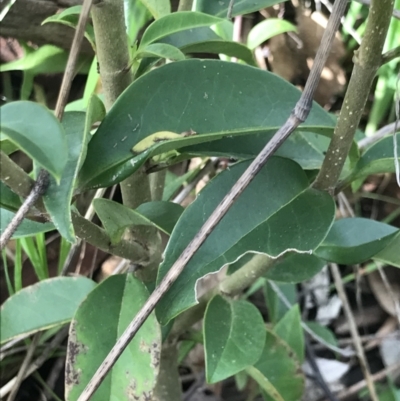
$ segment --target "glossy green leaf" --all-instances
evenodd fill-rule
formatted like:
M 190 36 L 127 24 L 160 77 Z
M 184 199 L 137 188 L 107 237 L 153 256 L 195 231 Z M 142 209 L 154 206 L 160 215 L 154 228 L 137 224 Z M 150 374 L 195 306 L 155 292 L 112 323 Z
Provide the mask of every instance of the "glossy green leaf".
M 298 359 L 301 363 L 304 362 L 305 345 L 304 340 L 304 336 L 303 329 L 301 325 L 301 318 L 299 306 L 300 305 L 296 304 L 281 318 L 274 328 L 274 333 L 278 335 L 278 337 L 285 341 L 294 351 Z
M 54 225 L 51 223 L 41 223 L 33 221 L 28 219 L 24 219 L 22 223 L 18 227 L 14 234 L 13 234 L 12 238 L 19 238 L 33 235 L 42 232 L 46 232 L 51 231 L 55 229 Z M 1 208 L 0 211 L 0 233 L 2 233 L 14 217 L 15 213 L 11 211 Z
M 8 138 L 22 150 L 51 174 L 59 184 L 62 173 L 67 162 L 68 150 L 66 144 L 65 133 L 61 125 L 51 112 L 44 107 L 36 103 L 25 101 L 18 101 L 5 104 L 0 108 L 1 116 L 1 134 Z
M 206 371 L 206 379 L 208 383 L 214 383 L 225 379 L 241 371 L 247 367 L 257 362 L 262 352 L 265 340 L 265 332 L 263 319 L 257 308 L 249 302 L 241 300 L 228 300 L 217 294 L 209 303 L 206 309 L 203 328 L 204 332 L 204 340 Z
M 1 313 L 0 338 L 2 343 L 20 335 L 32 333 L 69 322 L 72 318 L 82 300 L 86 297 L 89 292 L 96 286 L 95 282 L 85 277 L 78 276 L 76 277 L 59 277 L 44 280 L 23 289 L 7 299 L 1 307 Z
M 196 43 L 222 39 L 214 30 L 207 26 L 200 27 L 187 29 L 183 31 L 177 32 L 167 36 L 160 39 L 159 42 L 166 43 L 174 46 L 180 48 Z
M 136 42 L 139 31 L 146 25 L 146 23 L 152 19 L 152 16 L 147 7 L 139 0 L 123 0 L 124 6 L 125 23 L 130 45 L 134 44 Z
M 269 320 L 274 324 L 278 323 L 283 317 L 286 313 L 288 309 L 286 305 L 282 301 L 277 293 L 274 288 L 268 280 L 264 285 L 264 296 L 268 310 Z M 290 304 L 293 305 L 297 302 L 297 293 L 295 284 L 281 283 L 273 283 L 278 287 L 279 291 L 283 294 Z
M 374 260 L 378 260 L 393 266 L 400 267 L 400 231 L 389 243 L 387 246 L 373 257 Z
M 331 262 L 342 264 L 354 264 L 363 262 L 369 259 L 385 248 L 393 238 L 398 229 L 392 226 L 376 221 L 363 218 L 344 218 L 336 221 L 323 242 L 314 253 L 321 258 Z
M 266 8 L 282 2 L 287 0 L 254 0 L 250 1 L 246 0 L 238 0 L 233 2 L 232 16 L 234 16 L 246 14 Z M 209 0 L 197 0 L 196 3 L 196 10 L 209 14 L 225 18 L 227 17 L 228 8 L 231 0 L 223 0 L 219 1 Z
M 178 61 L 185 59 L 185 55 L 177 48 L 171 45 L 162 43 L 153 43 L 139 49 L 137 53 L 135 54 L 135 58 L 139 59 L 145 57 L 156 57 L 174 60 Z
M 223 40 L 208 40 L 208 41 L 193 43 L 181 47 L 182 52 L 186 53 L 202 53 L 223 54 L 231 57 L 235 57 L 244 61 L 248 64 L 253 66 L 257 65 L 255 61 L 252 53 L 249 48 L 242 44 L 236 42 Z
M 235 150 L 248 149 L 247 143 L 251 143 L 246 134 L 259 138 L 252 150 L 253 157 L 256 146 L 261 146 L 263 140 L 285 122 L 300 95 L 297 89 L 282 79 L 270 73 L 244 65 L 213 60 L 185 60 L 180 62 L 171 63 L 150 72 L 136 80 L 118 99 L 103 121 L 89 145 L 87 158 L 80 174 L 80 187 L 86 188 L 112 185 L 127 177 L 151 156 L 150 151 L 135 156 L 131 150 L 134 146 L 150 135 L 160 131 L 184 132 L 192 129 L 198 134 L 178 139 L 156 143 L 151 150 L 158 154 L 184 146 L 207 142 L 212 146 L 213 142 L 225 136 L 243 135 Z M 334 124 L 332 117 L 318 105 L 314 105 L 304 129 L 312 126 L 319 132 L 323 130 L 331 131 Z M 314 138 L 308 138 L 310 152 L 318 159 L 314 164 L 320 165 L 322 150 L 316 155 L 313 148 Z M 309 154 L 302 156 L 295 143 L 291 143 L 292 154 L 300 154 L 299 158 L 307 161 Z M 207 144 L 200 150 L 207 151 Z M 210 153 L 214 152 L 210 146 Z
M 146 45 L 155 42 L 168 35 L 188 29 L 205 26 L 209 26 L 218 23 L 222 19 L 198 12 L 186 11 L 181 12 L 176 12 L 162 17 L 153 22 L 145 31 L 140 42 L 140 48 L 142 48 Z
M 61 177 L 60 185 L 58 185 L 54 179 L 50 179 L 50 185 L 43 198 L 45 206 L 50 215 L 55 226 L 62 236 L 70 242 L 75 243 L 75 235 L 72 223 L 71 214 L 71 204 L 75 182 L 83 156 L 86 152 L 87 139 L 85 137 L 85 114 L 78 112 L 69 112 L 64 115 L 62 122 L 65 131 L 68 149 L 68 160 Z
M 284 401 L 296 401 L 300 400 L 303 394 L 304 384 L 304 377 L 302 373 L 300 363 L 292 349 L 276 334 L 267 329 L 267 334 L 265 344 L 262 355 L 258 361 L 254 366 L 270 383 Z M 271 394 L 263 394 L 265 401 L 278 400 Z M 258 382 L 264 391 L 268 391 L 268 387 L 263 386 L 263 382 Z M 257 380 L 257 377 L 252 377 Z
M 387 136 L 367 149 L 358 162 L 352 174 L 352 179 L 367 177 L 367 175 L 385 173 L 395 172 L 393 136 Z M 400 148 L 400 134 L 396 135 L 397 147 Z
M 141 205 L 138 209 L 134 210 L 127 207 L 119 203 L 105 199 L 94 199 L 93 206 L 112 242 L 115 243 L 119 242 L 125 229 L 131 226 L 143 225 L 156 227 L 167 234 L 170 234 L 176 222 L 182 213 L 183 209 L 180 205 L 165 201 L 153 202 Z
M 338 346 L 338 343 L 336 338 L 333 332 L 328 328 L 318 323 L 314 322 L 306 322 L 306 324 L 311 331 L 318 337 L 319 337 L 324 341 L 329 344 L 336 347 Z
M 323 269 L 326 263 L 326 262 L 313 255 L 294 253 L 291 252 L 287 254 L 270 268 L 265 275 L 266 278 L 274 281 L 292 283 L 298 283 L 310 279 Z
M 69 8 L 65 10 L 60 13 L 55 14 L 45 19 L 42 23 L 42 25 L 49 23 L 59 23 L 70 27 L 74 29 L 77 27 L 82 7 L 81 5 L 77 5 Z M 93 26 L 90 24 L 86 24 L 85 31 L 84 35 L 91 45 L 94 50 L 95 48 L 95 38 Z
M 188 263 L 179 277 L 157 306 L 157 312 L 161 322 L 165 323 L 178 314 L 196 303 L 195 285 L 198 279 L 210 273 L 218 271 L 222 266 L 235 262 L 244 254 L 251 251 L 276 256 L 290 250 L 300 252 L 309 252 L 316 248 L 327 234 L 334 217 L 334 203 L 329 195 L 308 188 L 308 182 L 304 173 L 297 164 L 287 159 L 273 157 L 258 174 L 254 180 L 238 199 Z M 215 208 L 251 163 L 247 161 L 235 165 L 217 176 L 200 192 L 195 200 L 184 212 L 175 227 L 165 251 L 165 258 L 159 269 L 158 283 L 161 280 Z M 268 202 L 265 201 L 265 194 L 268 194 Z M 248 213 L 255 209 L 257 213 Z
M 6 209 L 10 211 L 15 212 L 18 210 L 22 203 L 18 195 L 14 193 L 11 189 L 2 182 L 0 180 L 0 207 Z
M 157 19 L 169 14 L 170 14 L 171 10 L 170 0 L 140 0 L 140 1 L 150 12 L 155 19 Z
M 145 285 L 130 274 L 111 276 L 96 287 L 81 304 L 71 324 L 66 363 L 66 400 L 73 401 L 77 399 L 104 359 L 133 318 L 139 311 L 149 296 Z M 152 391 L 155 385 L 159 369 L 161 346 L 161 331 L 154 314 L 151 314 L 124 351 L 91 399 L 93 401 L 137 399 L 141 400 L 152 399 Z
M 292 24 L 285 20 L 280 19 L 276 18 L 269 18 L 259 23 L 252 28 L 249 33 L 247 41 L 247 45 L 250 49 L 254 49 L 260 45 L 264 42 L 273 37 L 280 34 L 292 31 L 297 31 L 296 27 Z

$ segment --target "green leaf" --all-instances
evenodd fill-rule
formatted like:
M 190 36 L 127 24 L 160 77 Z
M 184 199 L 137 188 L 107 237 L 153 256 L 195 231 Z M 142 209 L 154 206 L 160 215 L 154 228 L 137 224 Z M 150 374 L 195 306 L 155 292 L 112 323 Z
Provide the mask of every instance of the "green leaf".
M 305 349 L 303 329 L 301 325 L 301 318 L 299 306 L 300 305 L 296 304 L 281 318 L 274 328 L 274 332 L 291 347 L 294 351 L 298 359 L 301 363 L 304 362 L 304 349 Z
M 293 351 L 278 335 L 267 329 L 267 334 L 264 348 L 261 357 L 254 366 L 270 383 L 284 401 L 296 401 L 300 400 L 303 394 L 304 384 L 304 378 L 299 361 Z M 263 394 L 266 401 L 279 399 L 271 395 Z M 264 387 L 262 382 L 258 382 L 265 392 L 269 389 Z M 252 375 L 255 380 L 258 378 Z
M 57 23 L 68 26 L 74 29 L 77 27 L 82 7 L 81 5 L 77 5 L 69 8 L 65 10 L 60 13 L 53 15 L 45 19 L 42 23 L 42 25 L 49 23 Z M 95 38 L 93 26 L 90 24 L 86 24 L 85 31 L 84 35 L 91 45 L 94 50 L 96 49 L 95 42 Z
M 238 0 L 233 3 L 232 17 L 234 16 L 246 14 L 266 8 L 282 2 L 287 0 L 255 0 L 251 1 L 245 0 Z M 209 14 L 225 18 L 227 17 L 228 8 L 230 3 L 230 0 L 215 1 L 211 0 L 197 0 L 196 5 L 196 10 Z
M 399 253 L 400 245 L 400 231 L 389 243 L 385 248 L 376 254 L 373 258 L 375 260 L 381 261 L 390 265 L 397 266 L 395 267 L 400 267 L 400 251 Z
M 78 112 L 70 112 L 64 114 L 62 122 L 65 131 L 68 149 L 68 160 L 61 177 L 60 185 L 58 185 L 54 179 L 50 179 L 50 185 L 43 198 L 46 208 L 50 215 L 55 226 L 62 236 L 71 243 L 75 243 L 76 240 L 71 217 L 71 204 L 75 182 L 83 157 L 86 153 L 87 138 L 85 136 L 85 114 Z
M 288 308 L 282 301 L 272 286 L 270 282 L 267 281 L 264 285 L 264 296 L 268 310 L 269 318 L 272 323 L 276 324 L 279 320 L 283 318 Z M 293 305 L 297 302 L 296 291 L 296 287 L 294 284 L 278 283 L 274 284 L 279 288 L 280 292 L 284 295 L 291 305 Z
M 171 13 L 171 8 L 170 1 L 168 0 L 140 0 L 141 4 L 142 2 L 150 12 L 155 19 L 158 19 Z
M 165 201 L 171 200 L 176 192 L 184 183 L 189 182 L 195 177 L 196 177 L 202 166 L 196 168 L 188 171 L 181 176 L 177 176 L 171 172 L 167 170 L 166 174 L 164 190 L 162 200 Z
M 14 193 L 11 189 L 2 182 L 0 180 L 0 207 L 8 210 L 12 212 L 16 212 L 18 210 L 22 203 L 18 195 Z
M 66 363 L 66 400 L 76 401 L 83 390 L 118 339 L 136 314 L 142 307 L 148 297 L 148 292 L 144 284 L 131 275 L 114 275 L 105 280 L 94 289 L 81 304 L 71 324 Z M 155 385 L 159 369 L 161 346 L 161 331 L 153 312 L 149 317 L 119 358 L 96 392 L 91 398 L 92 401 L 117 400 L 135 399 L 140 400 L 152 399 L 152 391 Z
M 333 332 L 328 328 L 318 323 L 314 322 L 306 322 L 306 324 L 309 328 L 315 335 L 319 337 L 327 343 L 333 346 L 337 347 L 338 343 L 336 338 Z
M 46 232 L 51 231 L 55 229 L 54 225 L 51 223 L 41 223 L 33 221 L 28 219 L 24 219 L 22 223 L 18 227 L 14 234 L 13 234 L 12 238 L 19 238 L 33 235 L 42 232 Z M 2 233 L 14 217 L 15 213 L 5 209 L 1 208 L 0 211 L 0 233 Z
M 25 101 L 18 101 L 5 104 L 1 108 L 1 134 L 7 137 L 22 150 L 51 174 L 59 184 L 62 173 L 67 162 L 67 155 L 68 150 L 66 144 L 65 134 L 62 126 L 52 113 L 44 107 L 36 103 Z
M 363 178 L 372 174 L 391 173 L 395 171 L 393 137 L 391 136 L 387 136 L 370 147 L 365 152 L 361 157 L 351 175 L 351 179 Z M 396 135 L 397 147 L 400 148 L 400 135 Z
M 107 186 L 120 181 L 128 176 L 143 164 L 154 152 L 160 154 L 176 148 L 207 142 L 201 150 L 206 152 L 209 145 L 210 153 L 214 153 L 211 142 L 232 135 L 243 135 L 235 149 L 240 152 L 240 148 L 249 149 L 247 143 L 251 143 L 255 140 L 256 144 L 252 149 L 252 156 L 260 151 L 263 145 L 277 128 L 285 122 L 300 95 L 297 89 L 282 79 L 268 72 L 244 65 L 213 60 L 184 60 L 155 69 L 136 80 L 118 99 L 101 124 L 89 145 L 87 157 L 79 178 L 81 188 Z M 150 151 L 134 155 L 131 149 L 148 136 L 161 131 L 184 132 L 192 129 L 198 134 L 173 140 L 156 143 Z M 319 131 L 326 129 L 331 132 L 334 122 L 331 116 L 315 103 L 303 130 L 312 126 Z M 309 154 L 302 156 L 302 152 L 295 146 L 298 141 L 290 144 L 292 156 L 300 153 L 300 159 L 307 161 Z M 314 165 L 320 166 L 325 148 L 318 152 L 317 161 Z M 308 138 L 310 153 L 315 155 L 313 138 Z M 253 135 L 250 141 L 247 134 Z
M 280 19 L 276 18 L 269 18 L 259 23 L 252 28 L 248 34 L 247 45 L 250 49 L 254 49 L 269 39 L 277 35 L 291 31 L 297 32 L 297 28 L 292 24 L 285 20 Z
M 160 201 L 158 202 L 152 202 L 142 205 L 136 210 L 131 209 L 119 203 L 105 199 L 94 199 L 93 204 L 94 208 L 102 223 L 106 231 L 109 235 L 113 244 L 119 242 L 124 231 L 127 227 L 140 225 L 153 226 L 168 234 L 170 234 L 176 222 L 179 218 L 183 210 L 182 206 L 169 202 Z
M 328 261 L 340 264 L 355 264 L 363 262 L 369 259 L 385 248 L 393 238 L 398 229 L 389 225 L 376 221 L 363 218 L 344 218 L 336 221 L 323 242 L 315 252 L 317 256 Z
M 202 53 L 223 54 L 231 57 L 235 57 L 244 61 L 248 64 L 253 66 L 257 66 L 252 53 L 249 48 L 242 44 L 236 42 L 223 40 L 208 40 L 208 41 L 193 43 L 181 47 L 182 52 L 186 54 L 195 53 Z
M 45 73 L 47 74 L 63 72 L 65 68 L 68 57 L 68 53 L 62 49 L 52 45 L 44 45 L 35 50 L 28 47 L 24 47 L 25 53 L 23 57 L 14 61 L 0 65 L 0 72 L 12 71 L 15 70 L 28 71 L 34 75 Z
M 285 401 L 282 397 L 278 391 L 266 377 L 257 369 L 253 366 L 246 368 L 245 372 L 257 382 L 262 390 L 267 394 L 267 396 L 272 398 L 272 400 L 277 401 Z
M 69 322 L 72 318 L 80 303 L 86 296 L 97 284 L 93 281 L 84 277 L 79 276 L 77 277 L 59 277 L 44 280 L 23 289 L 7 299 L 1 307 L 1 314 L 0 337 L 2 343 L 20 335 L 33 333 Z
M 217 294 L 208 304 L 205 314 L 203 330 L 204 330 L 204 339 L 206 370 L 206 378 L 208 383 L 214 383 L 225 379 L 241 371 L 247 367 L 257 362 L 261 354 L 265 340 L 265 332 L 263 319 L 257 308 L 249 302 L 241 300 L 227 300 Z
M 287 159 L 273 157 L 258 174 L 254 180 L 235 202 L 222 220 L 212 232 L 204 243 L 188 263 L 179 277 L 157 306 L 157 312 L 160 319 L 164 324 L 178 314 L 196 303 L 195 286 L 198 279 L 210 273 L 218 271 L 222 266 L 235 262 L 246 252 L 264 253 L 275 257 L 289 250 L 299 252 L 309 252 L 316 248 L 326 235 L 334 219 L 334 203 L 329 195 L 308 188 L 308 182 L 305 174 L 297 164 Z M 162 279 L 173 264 L 226 194 L 251 163 L 247 161 L 235 165 L 217 176 L 200 192 L 194 202 L 186 208 L 174 229 L 165 252 L 165 258 L 159 269 L 158 283 Z M 270 201 L 264 201 L 266 192 Z M 248 213 L 255 209 L 257 213 Z
M 199 27 L 208 26 L 221 22 L 220 18 L 197 12 L 187 11 L 177 12 L 162 17 L 153 22 L 145 31 L 140 42 L 140 48 L 142 48 L 146 45 L 155 42 L 168 35 L 188 29 Z
M 134 44 L 138 35 L 139 31 L 146 25 L 146 23 L 152 19 L 152 15 L 143 3 L 139 0 L 124 0 L 124 5 L 125 23 L 130 45 Z
M 326 263 L 314 255 L 302 254 L 290 252 L 270 268 L 265 275 L 266 278 L 274 281 L 292 283 L 298 283 L 310 279 L 323 269 Z
M 146 57 L 156 57 L 174 60 L 184 60 L 185 56 L 179 49 L 173 46 L 168 44 L 158 43 L 153 43 L 141 48 L 137 52 L 134 57 L 138 59 Z

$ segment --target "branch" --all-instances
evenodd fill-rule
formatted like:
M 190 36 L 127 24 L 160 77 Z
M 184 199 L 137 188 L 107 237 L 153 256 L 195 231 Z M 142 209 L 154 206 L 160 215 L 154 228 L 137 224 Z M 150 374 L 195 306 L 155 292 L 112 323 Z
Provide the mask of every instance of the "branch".
M 396 46 L 398 47 L 392 49 L 388 51 L 382 55 L 381 64 L 383 65 L 399 57 L 400 57 L 400 46 Z
M 319 173 L 313 185 L 316 189 L 326 190 L 333 195 L 338 180 L 353 141 L 354 136 L 362 115 L 367 100 L 369 95 L 371 86 L 377 71 L 381 65 L 381 56 L 383 47 L 390 22 L 391 15 L 393 8 L 393 0 L 372 0 L 364 38 L 360 47 L 355 53 L 354 58 L 354 66 L 352 75 L 346 93 L 341 111 L 326 155 Z
M 371 3 L 371 0 L 353 0 L 361 4 L 365 5 L 369 7 Z M 400 10 L 394 9 L 392 13 L 393 17 L 397 19 L 400 19 Z
M 227 212 L 239 195 L 243 192 L 272 155 L 297 127 L 302 122 L 306 119 L 311 108 L 313 94 L 318 83 L 325 63 L 330 51 L 332 43 L 347 5 L 347 0 L 337 0 L 325 31 L 314 63 L 303 93 L 298 103 L 286 122 L 278 131 L 254 160 L 214 211 L 194 238 L 183 252 L 151 295 L 141 310 L 129 325 L 98 369 L 80 396 L 78 401 L 88 401 L 99 386 L 124 350 L 147 318 L 154 309 L 157 303 L 173 284 L 194 254 L 204 242 L 215 227 Z

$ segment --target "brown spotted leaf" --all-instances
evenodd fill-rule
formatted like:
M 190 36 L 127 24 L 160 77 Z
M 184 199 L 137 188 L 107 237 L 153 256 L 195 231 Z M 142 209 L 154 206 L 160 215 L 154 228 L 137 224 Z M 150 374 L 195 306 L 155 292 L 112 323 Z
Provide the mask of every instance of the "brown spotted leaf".
M 80 306 L 71 324 L 67 355 L 66 372 L 66 401 L 76 401 L 81 393 L 102 362 L 132 319 L 142 306 L 148 297 L 148 292 L 145 286 L 130 274 L 111 276 L 92 291 Z M 152 399 L 152 392 L 155 385 L 159 369 L 161 342 L 161 333 L 159 325 L 153 313 L 146 321 L 135 337 L 130 343 L 91 399 L 92 401 L 119 400 L 145 401 Z

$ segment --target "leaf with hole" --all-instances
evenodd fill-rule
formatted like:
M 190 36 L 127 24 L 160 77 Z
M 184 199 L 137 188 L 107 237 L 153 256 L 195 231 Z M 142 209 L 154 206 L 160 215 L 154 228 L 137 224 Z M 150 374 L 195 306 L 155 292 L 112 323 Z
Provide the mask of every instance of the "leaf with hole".
M 6 300 L 1 307 L 0 343 L 3 343 L 21 335 L 30 334 L 69 322 L 72 318 L 81 302 L 87 295 L 96 286 L 95 282 L 85 277 L 78 276 L 76 277 L 59 277 L 43 280 L 31 286 L 24 288 Z
M 190 260 L 179 277 L 157 306 L 158 317 L 163 324 L 197 302 L 195 289 L 197 280 L 206 275 L 217 271 L 223 266 L 234 262 L 247 252 L 264 253 L 275 257 L 289 250 L 297 252 L 310 252 L 317 247 L 325 237 L 333 221 L 335 208 L 332 198 L 327 194 L 308 188 L 308 181 L 305 174 L 297 164 L 287 159 L 273 157 L 257 175 L 252 182 L 233 204 L 225 216 L 208 237 L 204 243 Z M 251 163 L 247 161 L 236 164 L 215 177 L 198 195 L 194 202 L 186 208 L 173 231 L 165 252 L 165 258 L 159 269 L 158 283 L 163 278 L 179 256 L 226 194 Z M 268 202 L 265 201 L 265 194 L 268 194 Z
M 129 274 L 111 276 L 96 287 L 80 305 L 72 321 L 68 344 L 66 366 L 66 398 L 70 401 L 77 400 L 85 387 L 118 339 L 136 314 L 147 300 L 149 294 L 144 284 Z M 93 401 L 100 401 L 112 399 L 120 400 L 133 399 L 142 400 L 151 399 L 159 369 L 161 348 L 161 331 L 154 314 L 151 314 L 119 358 L 91 399 Z
M 282 3 L 287 0 L 255 0 L 251 1 L 245 0 L 237 0 L 233 2 L 232 16 L 236 16 L 250 13 L 256 11 L 258 11 L 276 4 Z M 196 10 L 209 14 L 225 18 L 227 17 L 230 0 L 223 0 L 219 1 L 211 0 L 198 0 L 196 3 Z
M 68 152 L 66 144 L 65 133 L 63 127 L 51 112 L 39 104 L 27 101 L 18 101 L 5 104 L 1 108 L 1 132 L 2 136 L 6 137 L 32 158 L 36 162 L 49 172 L 55 179 L 59 185 L 62 173 L 67 162 Z
M 263 319 L 257 308 L 249 302 L 241 300 L 228 300 L 217 294 L 208 304 L 205 314 L 203 326 L 206 369 L 206 379 L 208 383 L 214 383 L 225 379 L 241 371 L 247 367 L 257 362 L 262 352 L 265 340 L 265 332 Z
M 243 147 L 248 158 L 257 154 L 279 126 L 285 122 L 301 93 L 296 88 L 273 74 L 248 66 L 213 60 L 184 60 L 155 69 L 136 80 L 118 99 L 105 118 L 90 143 L 88 149 L 88 155 L 80 173 L 79 182 L 81 188 L 107 186 L 121 181 L 137 169 L 149 158 L 169 151 L 203 143 L 201 152 L 206 153 L 217 154 L 221 149 L 213 150 L 213 142 L 226 136 L 232 142 L 238 141 L 234 148 L 239 153 Z M 311 127 L 317 132 L 332 132 L 334 122 L 331 116 L 315 103 L 308 119 L 301 130 L 309 132 Z M 132 152 L 132 148 L 148 136 L 161 131 L 168 131 L 180 134 L 191 129 L 197 133 L 177 139 L 156 142 L 150 150 L 136 155 Z M 306 161 L 309 155 L 313 155 L 313 166 L 319 166 L 323 156 L 323 150 L 315 150 L 315 143 L 320 141 L 313 137 L 303 141 L 303 147 L 296 147 L 300 140 L 291 143 L 288 153 Z M 252 143 L 254 138 L 255 144 L 250 151 L 248 143 Z M 308 153 L 303 154 L 304 147 Z M 227 154 L 222 147 L 223 155 Z
M 394 237 L 399 230 L 392 226 L 373 220 L 362 218 L 345 218 L 336 221 L 321 245 L 316 249 L 315 254 L 319 257 L 330 262 L 341 264 L 354 264 L 361 263 L 373 257 L 385 248 Z
M 155 227 L 160 230 L 169 235 L 183 211 L 182 206 L 171 202 L 161 201 L 156 201 L 147 203 L 140 205 L 138 209 L 134 210 L 114 201 L 103 199 L 94 199 L 93 204 L 94 208 L 111 240 L 113 244 L 119 242 L 124 231 L 127 227 L 142 225 Z

